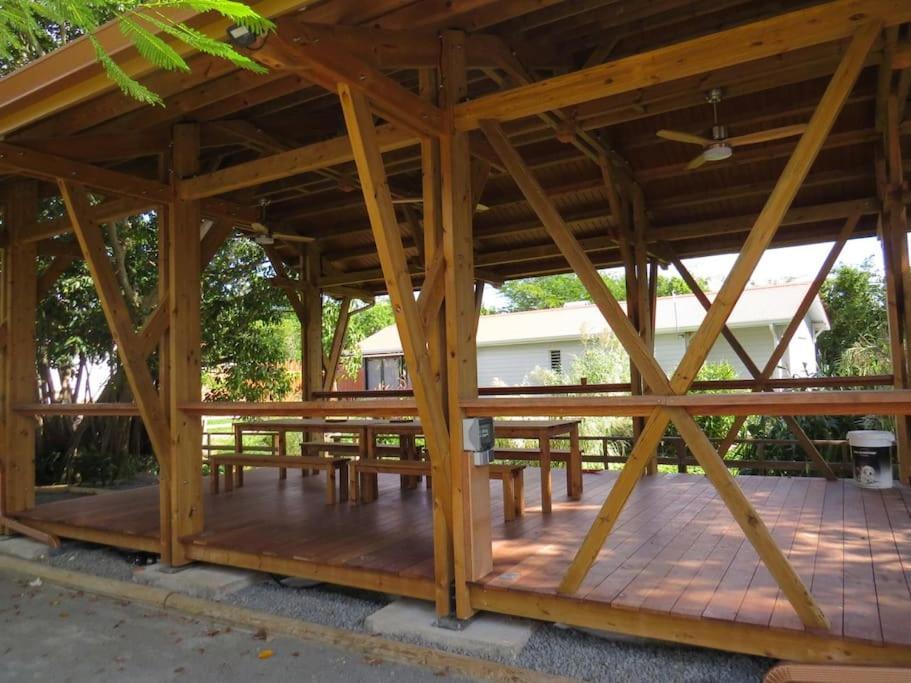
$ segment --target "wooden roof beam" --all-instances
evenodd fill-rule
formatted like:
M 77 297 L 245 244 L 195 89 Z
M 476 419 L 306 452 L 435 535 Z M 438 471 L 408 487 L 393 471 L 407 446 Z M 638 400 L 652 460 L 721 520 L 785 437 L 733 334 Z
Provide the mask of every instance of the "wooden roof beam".
M 359 57 L 336 45 L 325 42 L 308 42 L 300 40 L 281 25 L 276 34 L 269 35 L 262 46 L 248 51 L 250 57 L 268 68 L 280 71 L 303 71 L 307 78 L 330 92 L 335 90 L 339 84 L 345 84 L 364 94 L 370 101 L 373 108 L 385 118 L 403 125 L 418 134 L 433 137 L 440 135 L 444 130 L 442 113 L 439 109 L 408 90 Z
M 810 46 L 848 38 L 867 22 L 874 20 L 889 26 L 911 21 L 911 5 L 891 0 L 836 0 L 694 39 L 510 90 L 485 96 L 456 106 L 455 124 L 458 130 L 476 130 L 481 119 L 514 120 L 671 80 L 688 77 L 754 60 L 775 56 Z
M 52 181 L 60 179 L 78 183 L 111 195 L 132 197 L 151 204 L 167 204 L 171 198 L 171 188 L 164 183 L 65 158 L 57 155 L 30 149 L 0 141 L 0 167 L 22 175 Z M 211 199 L 203 203 L 203 212 L 208 215 L 231 219 L 241 224 L 259 220 L 258 212 L 253 207 L 247 207 L 225 200 Z

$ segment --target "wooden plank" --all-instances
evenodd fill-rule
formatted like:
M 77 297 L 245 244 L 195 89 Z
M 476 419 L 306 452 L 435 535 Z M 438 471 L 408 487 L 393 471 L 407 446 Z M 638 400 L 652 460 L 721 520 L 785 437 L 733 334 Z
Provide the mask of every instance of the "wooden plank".
M 4 249 L 2 295 L 2 315 L 7 331 L 6 347 L 2 352 L 0 397 L 2 401 L 2 429 L 3 449 L 0 453 L 0 514 L 8 516 L 35 506 L 35 420 L 12 411 L 15 404 L 36 401 L 38 393 L 35 365 L 36 361 L 37 259 L 36 244 L 20 242 L 23 230 L 34 221 L 38 210 L 37 184 L 31 181 L 18 181 L 4 188 L 2 198 L 5 204 L 4 225 L 9 235 L 9 245 Z
M 876 590 L 876 604 L 884 642 L 911 645 L 909 606 L 911 602 L 911 592 L 898 548 L 898 543 L 885 508 L 884 498 L 892 493 L 887 490 L 864 490 L 862 496 L 871 552 L 873 559 L 873 572 Z
M 485 119 L 513 120 L 677 79 L 693 76 L 755 60 L 780 55 L 810 46 L 852 37 L 872 23 L 879 25 L 895 25 L 911 20 L 911 9 L 893 0 L 836 0 L 672 45 L 510 90 L 484 96 L 457 106 L 455 126 L 461 130 L 473 130 Z
M 671 417 L 707 476 L 712 482 L 724 502 L 772 576 L 806 625 L 811 627 L 828 629 L 829 623 L 812 596 L 755 509 L 742 492 L 705 435 L 686 413 L 677 409 L 670 409 Z
M 845 571 L 844 562 L 844 489 L 848 484 L 843 480 L 826 485 L 826 493 L 823 504 L 820 533 L 813 570 L 811 589 L 830 621 L 832 632 L 837 635 L 843 634 L 844 584 Z
M 881 647 L 853 640 L 848 641 L 806 631 L 798 632 L 709 620 L 679 617 L 614 607 L 601 603 L 525 590 L 490 588 L 475 584 L 470 587 L 472 602 L 475 608 L 528 618 L 555 621 L 592 629 L 607 630 L 634 636 L 667 640 L 694 645 L 763 656 L 773 656 L 789 660 L 826 663 L 841 662 L 906 665 L 911 661 L 911 650 L 903 646 Z
M 109 326 L 149 437 L 160 469 L 166 476 L 169 472 L 170 435 L 167 416 L 162 407 L 144 355 L 140 353 L 128 307 L 121 293 L 98 225 L 86 220 L 89 203 L 85 187 L 61 180 L 58 184 L 87 265 L 91 274 Z
M 882 631 L 875 599 L 876 587 L 874 572 L 874 563 L 864 509 L 863 497 L 864 491 L 858 487 L 846 486 L 844 490 L 844 636 L 878 643 L 882 643 Z M 857 596 L 865 596 L 865 599 L 856 599 Z

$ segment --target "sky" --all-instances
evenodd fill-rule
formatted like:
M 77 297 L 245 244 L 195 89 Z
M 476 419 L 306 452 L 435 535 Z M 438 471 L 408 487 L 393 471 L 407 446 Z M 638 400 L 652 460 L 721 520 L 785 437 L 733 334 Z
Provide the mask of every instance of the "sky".
M 767 250 L 762 257 L 752 277 L 751 286 L 792 282 L 809 282 L 815 277 L 832 244 L 832 242 Z M 736 254 L 688 259 L 684 263 L 694 276 L 708 281 L 710 292 L 718 289 L 735 261 Z M 841 264 L 857 266 L 869 258 L 877 270 L 882 272 L 882 255 L 878 240 L 872 237 L 851 240 L 846 244 L 835 267 Z M 484 295 L 484 305 L 491 308 L 505 306 L 506 300 L 492 287 L 487 285 Z M 671 266 L 661 272 L 666 275 L 674 275 L 677 271 Z M 619 272 L 619 268 L 605 271 L 611 273 Z

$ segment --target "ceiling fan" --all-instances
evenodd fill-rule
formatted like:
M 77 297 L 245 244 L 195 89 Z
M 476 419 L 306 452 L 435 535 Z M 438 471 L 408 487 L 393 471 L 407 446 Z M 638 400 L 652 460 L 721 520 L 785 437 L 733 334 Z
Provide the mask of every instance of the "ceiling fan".
M 253 234 L 252 239 L 261 246 L 272 246 L 276 241 L 306 243 L 313 242 L 314 238 L 308 236 L 290 233 L 276 232 L 267 226 L 266 211 L 270 202 L 266 199 L 261 199 L 259 203 L 261 218 L 261 222 L 252 222 L 249 229 Z
M 663 139 L 703 146 L 703 151 L 686 165 L 688 170 L 697 168 L 709 161 L 720 161 L 732 157 L 735 147 L 750 145 L 801 135 L 806 130 L 806 124 L 796 124 L 728 138 L 727 128 L 718 121 L 718 105 L 722 99 L 722 92 L 720 88 L 714 88 L 706 94 L 707 101 L 713 105 L 712 139 L 698 135 L 673 130 L 659 129 L 655 135 Z

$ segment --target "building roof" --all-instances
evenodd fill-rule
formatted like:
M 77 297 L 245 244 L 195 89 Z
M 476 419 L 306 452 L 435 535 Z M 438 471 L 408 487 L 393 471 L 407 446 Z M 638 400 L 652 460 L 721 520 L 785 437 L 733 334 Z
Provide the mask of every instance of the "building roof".
M 579 339 L 583 336 L 600 334 L 608 329 L 604 318 L 593 303 L 569 303 L 562 308 L 503 313 L 482 316 L 479 322 L 477 342 L 479 347 Z M 790 283 L 747 289 L 739 300 L 728 321 L 728 326 L 734 329 L 773 324 L 788 324 L 809 288 L 809 283 Z M 657 299 L 656 334 L 685 333 L 695 331 L 705 316 L 705 311 L 694 295 L 674 295 Z M 364 339 L 359 345 L 362 353 L 368 356 L 401 353 L 401 346 L 395 325 L 391 325 Z M 816 296 L 807 315 L 816 329 L 829 329 L 828 319 L 819 296 Z M 714 292 L 707 295 L 714 300 Z M 620 304 L 625 309 L 625 301 Z

